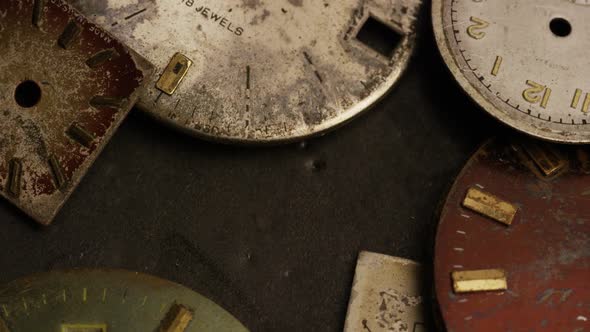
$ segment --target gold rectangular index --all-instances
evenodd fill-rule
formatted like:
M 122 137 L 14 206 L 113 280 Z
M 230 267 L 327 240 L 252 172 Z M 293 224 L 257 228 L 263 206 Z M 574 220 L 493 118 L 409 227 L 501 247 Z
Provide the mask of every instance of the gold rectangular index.
M 491 194 L 482 191 L 476 188 L 470 188 L 463 202 L 463 206 L 466 208 L 479 213 L 483 215 L 508 226 L 512 224 L 517 211 L 517 207 L 510 203 L 502 200 Z
M 506 274 L 504 270 L 496 269 L 491 269 L 487 270 L 457 271 L 452 272 L 453 289 L 455 293 L 468 293 L 479 292 L 502 291 L 508 289 Z
M 501 56 L 497 56 L 491 73 L 493 76 L 497 76 L 500 70 L 501 64 L 502 66 L 503 59 Z
M 174 304 L 168 312 L 166 316 L 163 320 L 158 331 L 161 332 L 185 332 L 194 317 L 194 313 L 193 310 L 183 305 L 178 304 Z
M 64 324 L 63 323 L 61 332 L 107 332 L 107 326 L 104 324 Z
M 173 95 L 187 74 L 189 70 L 193 63 L 189 58 L 180 53 L 176 53 L 170 62 L 160 78 L 156 84 L 156 87 L 163 92 L 169 95 Z
M 540 169 L 545 177 L 551 177 L 559 173 L 568 166 L 567 160 L 563 158 L 556 152 L 548 146 L 543 146 L 543 147 L 536 143 L 528 143 L 523 145 L 526 152 L 534 162 L 536 166 Z

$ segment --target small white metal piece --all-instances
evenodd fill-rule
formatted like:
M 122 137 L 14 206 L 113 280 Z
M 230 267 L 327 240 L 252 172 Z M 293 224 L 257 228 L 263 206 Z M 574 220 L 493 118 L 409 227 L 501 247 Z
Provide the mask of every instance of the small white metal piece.
M 375 332 L 428 331 L 426 319 L 428 310 L 423 301 L 423 269 L 420 264 L 404 259 L 368 252 L 361 252 L 357 264 L 355 277 L 348 310 L 344 332 L 370 331 Z

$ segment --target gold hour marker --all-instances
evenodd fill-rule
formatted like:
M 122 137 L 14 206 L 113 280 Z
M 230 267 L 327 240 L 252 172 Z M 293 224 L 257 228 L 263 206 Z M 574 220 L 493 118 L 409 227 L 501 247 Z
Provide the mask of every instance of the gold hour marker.
M 501 67 L 503 60 L 504 59 L 500 56 L 497 56 L 491 73 L 493 76 L 497 76 Z
M 576 89 L 574 96 L 572 101 L 571 108 L 576 109 L 578 108 L 583 92 L 581 89 Z M 581 111 L 584 113 L 588 113 L 590 110 L 590 93 L 586 93 L 584 101 L 582 105 L 582 107 Z
M 550 88 L 546 88 L 545 92 L 541 101 L 541 106 L 542 108 L 546 108 L 548 104 L 549 99 L 551 95 L 552 91 Z
M 452 272 L 453 289 L 455 293 L 470 293 L 479 292 L 502 291 L 508 289 L 506 274 L 505 270 L 495 269 L 491 269 L 487 270 L 457 271 Z
M 58 43 L 62 48 L 67 49 L 70 47 L 73 42 L 77 39 L 81 32 L 81 28 L 74 21 L 70 21 L 59 38 Z
M 574 96 L 572 101 L 571 108 L 577 109 L 580 99 L 582 95 L 583 91 L 579 89 L 576 89 Z
M 98 108 L 102 108 L 104 107 L 118 110 L 118 109 L 122 108 L 126 101 L 125 99 L 114 97 L 96 96 L 91 99 L 90 104 L 93 107 Z
M 65 183 L 65 176 L 62 168 L 59 161 L 55 155 L 53 155 L 49 158 L 49 162 L 56 185 L 58 189 L 62 187 Z M 65 290 L 64 292 L 64 299 L 65 297 Z
M 541 108 L 546 108 L 548 104 L 552 91 L 551 89 L 541 84 L 535 82 L 531 80 L 527 80 L 526 83 L 530 88 L 523 91 L 523 97 L 526 101 L 530 103 L 535 104 L 540 102 Z
M 76 123 L 75 123 L 71 125 L 67 131 L 67 133 L 69 136 L 80 144 L 88 148 L 90 148 L 95 138 L 92 134 L 78 124 Z
M 114 49 L 107 49 L 99 52 L 94 55 L 87 60 L 86 63 L 90 68 L 95 68 L 119 56 L 118 52 Z
M 470 188 L 463 202 L 463 206 L 468 209 L 472 210 L 492 219 L 508 226 L 512 224 L 517 211 L 517 207 L 510 203 L 502 200 L 488 193 L 482 191 L 476 188 Z
M 164 71 L 162 75 L 156 84 L 156 87 L 163 92 L 169 95 L 173 95 L 187 74 L 189 70 L 193 63 L 189 58 L 180 53 L 176 53 L 173 57 Z
M 471 37 L 478 40 L 484 38 L 486 34 L 483 30 L 489 27 L 489 23 L 482 19 L 473 16 L 469 18 L 471 22 L 476 23 L 472 25 L 470 25 L 467 29 L 467 34 Z
M 531 143 L 527 142 L 522 144 L 523 148 L 526 153 L 533 161 L 537 167 L 542 173 L 546 177 L 550 177 L 558 174 L 568 166 L 568 161 L 560 156 L 559 154 L 548 146 L 543 145 L 543 146 L 538 143 Z
M 60 332 L 106 332 L 107 328 L 106 324 L 62 324 Z
M 194 317 L 194 312 L 186 306 L 177 304 L 173 304 L 171 308 L 166 315 L 160 326 L 158 330 L 160 332 L 184 332 Z
M 11 196 L 18 197 L 20 194 L 21 189 L 22 173 L 22 162 L 17 159 L 11 159 L 9 166 L 8 187 L 8 191 Z
M 33 25 L 40 29 L 42 21 L 43 16 L 43 12 L 45 5 L 45 0 L 35 0 L 34 3 L 33 12 L 33 16 L 32 21 Z

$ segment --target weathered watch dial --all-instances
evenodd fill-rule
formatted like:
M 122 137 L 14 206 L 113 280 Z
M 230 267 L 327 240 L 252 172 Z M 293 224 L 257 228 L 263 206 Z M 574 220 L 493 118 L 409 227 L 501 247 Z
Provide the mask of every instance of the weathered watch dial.
M 156 65 L 158 73 L 141 99 L 140 106 L 158 118 L 190 133 L 214 140 L 245 143 L 266 143 L 290 141 L 321 133 L 351 119 L 374 104 L 390 90 L 407 65 L 414 46 L 417 16 L 421 1 L 417 0 L 261 1 L 226 0 L 151 0 L 99 1 L 75 0 L 75 5 Z
M 583 331 L 587 329 L 590 316 L 590 223 L 589 191 L 590 187 L 590 152 L 587 148 L 561 147 L 524 140 L 507 141 L 497 140 L 484 146 L 469 162 L 458 178 L 448 197 L 440 218 L 435 247 L 435 281 L 437 298 L 447 331 Z
M 433 0 L 433 18 L 437 41 L 444 59 L 459 83 L 474 100 L 494 117 L 521 131 L 547 140 L 570 143 L 590 143 L 590 84 L 588 78 L 590 74 L 590 63 L 587 56 L 590 40 L 587 36 L 590 31 L 590 7 L 586 1 L 546 0 L 501 1 L 473 0 Z
M 57 0 L 5 0 L 0 3 L 0 141 L 0 194 L 42 224 L 49 224 L 125 117 L 138 97 L 140 88 L 153 69 L 145 60 L 129 50 L 107 33 L 88 21 L 65 2 Z

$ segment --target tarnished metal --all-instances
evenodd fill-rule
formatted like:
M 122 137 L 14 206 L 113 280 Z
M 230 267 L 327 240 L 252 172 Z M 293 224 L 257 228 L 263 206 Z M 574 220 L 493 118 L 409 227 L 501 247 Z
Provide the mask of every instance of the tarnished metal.
M 523 163 L 520 152 L 513 149 L 514 143 L 497 140 L 485 145 L 468 163 L 451 190 L 442 212 L 436 238 L 435 253 L 435 275 L 436 295 L 447 331 L 529 331 L 536 330 L 559 331 L 582 331 L 587 328 L 590 317 L 590 227 L 590 177 L 585 169 L 588 147 L 550 146 L 567 160 L 569 167 L 558 175 L 548 178 L 533 172 L 527 163 Z M 518 212 L 510 227 L 489 221 L 486 217 L 462 206 L 466 190 L 474 187 L 493 193 L 518 207 Z M 492 292 L 457 294 L 452 282 L 466 272 L 470 280 L 493 281 Z M 469 271 L 486 270 L 500 270 L 504 272 L 493 274 L 469 275 Z M 507 291 L 499 291 L 505 278 Z M 470 285 L 464 285 L 458 291 L 467 291 Z M 484 291 L 487 287 L 482 283 L 479 288 Z
M 481 214 L 494 220 L 507 225 L 511 224 L 517 212 L 517 207 L 510 203 L 502 200 L 477 188 L 469 188 L 466 196 L 462 203 L 464 207 Z
M 226 311 L 201 295 L 174 283 L 134 272 L 95 270 L 78 270 L 80 271 L 53 272 L 25 278 L 0 287 L 0 332 L 4 332 L 2 322 L 4 321 L 6 331 L 31 332 L 45 331 L 100 332 L 159 331 L 168 332 L 247 332 L 246 328 Z
M 416 22 L 421 0 L 267 1 L 227 0 L 127 0 L 123 1 L 75 0 L 74 5 L 155 64 L 159 75 L 163 74 L 175 54 L 180 53 L 195 62 L 176 91 L 156 88 L 157 76 L 138 104 L 159 119 L 185 131 L 208 139 L 244 143 L 273 143 L 297 140 L 324 132 L 346 122 L 373 105 L 389 91 L 405 69 L 415 44 Z
M 497 119 L 525 133 L 551 141 L 571 143 L 590 143 L 590 86 L 587 78 L 590 74 L 587 51 L 590 46 L 588 35 L 590 28 L 590 7 L 587 1 L 541 0 L 505 0 L 497 1 L 453 0 L 433 0 L 432 14 L 437 43 L 445 62 L 460 85 L 480 106 Z
M 553 148 L 548 144 L 544 144 L 541 142 L 533 142 L 526 140 L 520 143 L 520 149 L 526 153 L 529 158 L 533 161 L 537 169 L 540 171 L 542 176 L 547 177 L 552 177 L 557 175 L 568 167 L 568 160 L 564 158 Z
M 427 320 L 428 310 L 424 297 L 425 286 L 424 281 L 424 268 L 418 263 L 404 259 L 368 252 L 360 252 L 345 325 L 344 332 L 370 331 L 375 332 L 397 332 L 408 331 L 423 332 L 430 331 Z
M 193 310 L 184 305 L 174 304 L 172 306 L 163 320 L 159 329 L 160 332 L 182 332 L 186 331 L 189 325 L 194 318 L 194 314 Z
M 163 92 L 169 95 L 173 95 L 176 91 L 185 77 L 193 63 L 194 62 L 182 54 L 178 53 L 174 55 L 169 64 L 164 70 L 160 78 L 156 84 L 156 87 Z
M 152 67 L 144 59 L 127 49 L 119 42 L 83 17 L 66 3 L 58 0 L 8 0 L 0 2 L 0 157 L 0 193 L 40 223 L 49 224 L 113 134 L 138 97 L 140 88 L 152 72 Z

